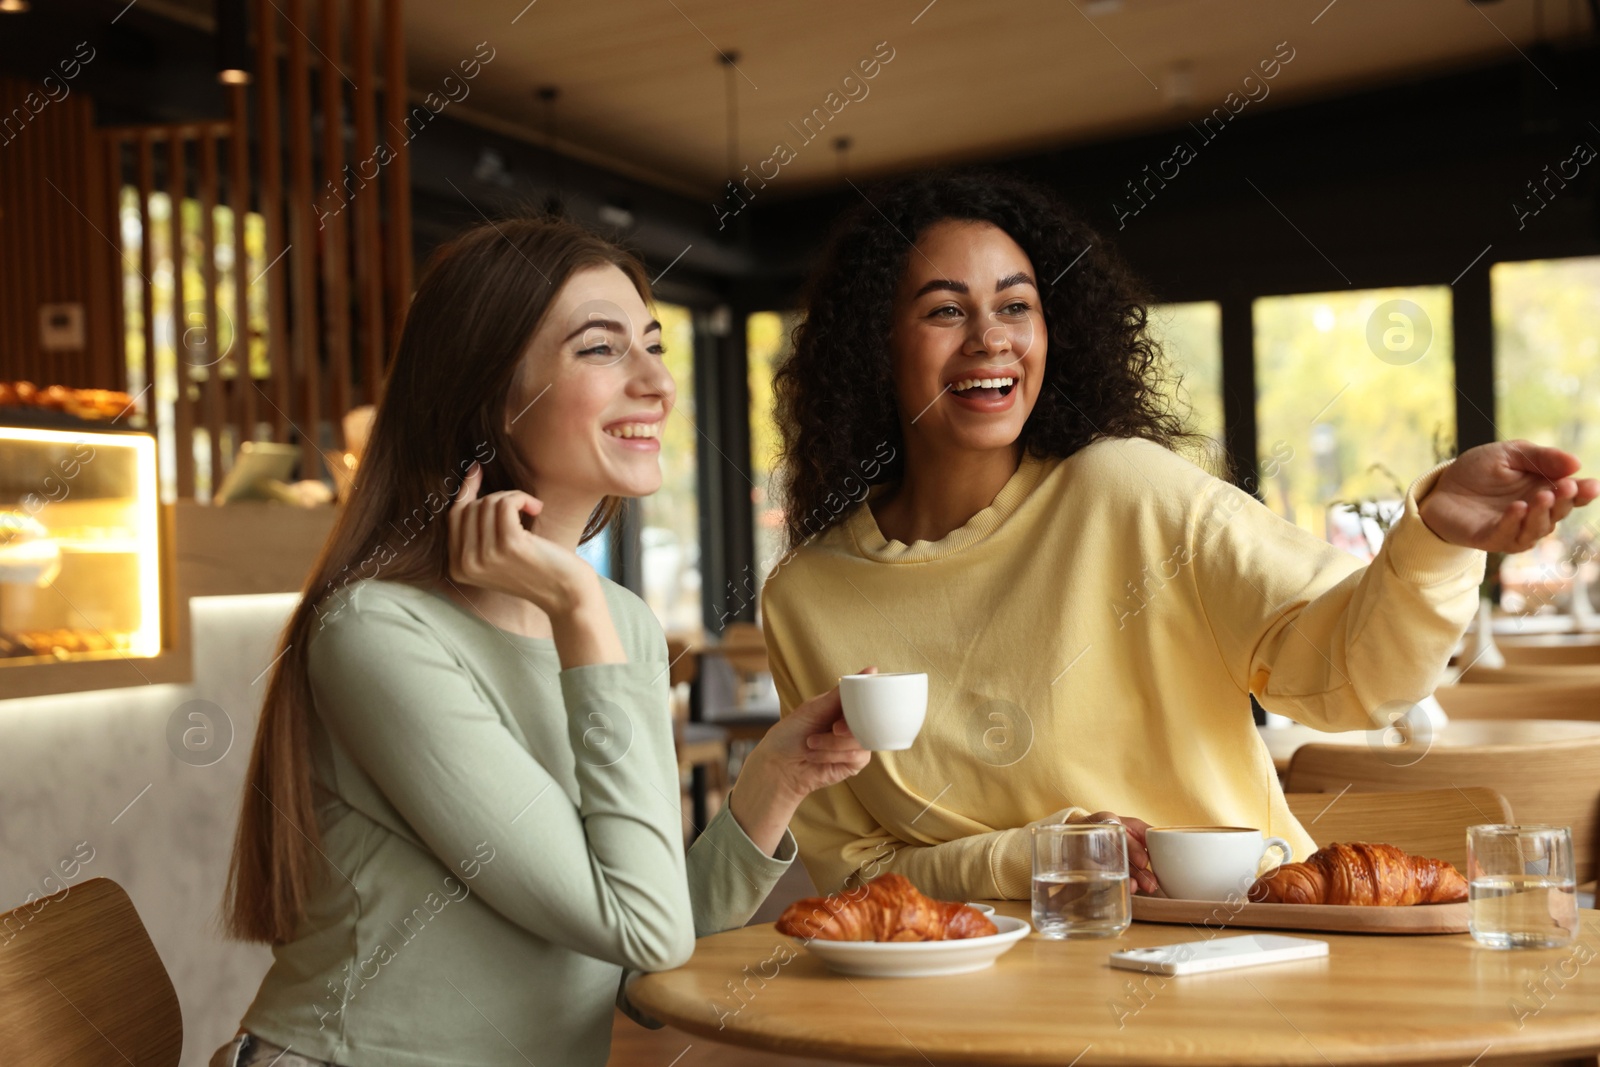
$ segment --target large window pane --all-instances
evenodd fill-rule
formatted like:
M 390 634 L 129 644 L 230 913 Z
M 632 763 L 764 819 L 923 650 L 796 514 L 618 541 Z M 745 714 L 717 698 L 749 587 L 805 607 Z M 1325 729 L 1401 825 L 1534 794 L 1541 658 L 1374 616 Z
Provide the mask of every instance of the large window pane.
M 1600 257 L 1495 264 L 1491 270 L 1495 347 L 1497 436 L 1503 440 L 1520 438 L 1561 448 L 1578 456 L 1588 477 L 1600 473 L 1600 297 Z M 1600 532 L 1592 508 L 1575 510 L 1552 535 L 1528 552 L 1507 559 L 1499 572 L 1505 590 L 1504 607 L 1525 611 L 1565 609 L 1574 569 L 1588 552 L 1584 542 Z M 1591 584 L 1597 579 L 1595 562 L 1586 563 Z
M 1253 306 L 1257 400 L 1259 491 L 1269 506 L 1290 521 L 1366 559 L 1382 540 L 1377 521 L 1360 522 L 1337 502 L 1362 501 L 1386 520 L 1396 515 L 1406 486 L 1451 451 L 1455 437 L 1453 348 L 1450 289 L 1438 286 L 1308 294 L 1258 299 Z
M 695 634 L 702 629 L 697 468 L 698 430 L 694 388 L 693 323 L 689 309 L 659 302 L 654 311 L 662 326 L 662 342 L 666 350 L 665 362 L 677 385 L 677 401 L 662 430 L 660 458 L 663 476 L 662 489 L 641 501 L 640 548 L 645 599 L 667 632 Z
M 613 557 L 612 550 L 614 536 L 620 527 L 620 523 L 613 523 L 596 536 L 578 546 L 576 553 L 579 557 L 590 564 L 599 575 L 606 578 L 616 580 L 612 565 Z
M 773 494 L 772 476 L 776 466 L 780 440 L 774 414 L 773 373 L 789 353 L 791 332 L 798 320 L 798 313 L 769 311 L 750 314 L 746 324 L 747 337 L 749 409 L 753 518 L 756 583 L 760 584 L 777 561 L 784 545 L 784 514 Z
M 1215 456 L 1222 455 L 1224 423 L 1221 374 L 1221 312 L 1220 303 L 1200 302 L 1155 305 L 1150 308 L 1148 332 L 1161 345 L 1169 379 L 1164 390 L 1177 409 L 1185 415 L 1189 429 L 1208 438 Z M 1190 456 L 1197 460 L 1213 460 L 1213 456 Z M 1172 377 L 1178 379 L 1174 397 Z

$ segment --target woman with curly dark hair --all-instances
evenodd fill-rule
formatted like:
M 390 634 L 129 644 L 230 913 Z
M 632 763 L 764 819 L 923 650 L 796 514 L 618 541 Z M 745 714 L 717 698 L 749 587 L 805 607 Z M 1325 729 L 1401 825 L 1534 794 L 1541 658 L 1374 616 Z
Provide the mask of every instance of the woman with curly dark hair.
M 856 777 L 810 795 L 793 823 L 803 861 L 823 891 L 895 869 L 938 898 L 1028 897 L 1030 823 L 1119 818 L 1128 828 L 1136 888 L 1156 889 L 1142 837 L 1148 824 L 1257 826 L 1286 838 L 1302 858 L 1316 846 L 1289 811 L 1247 699 L 1321 730 L 1370 729 L 1429 693 L 1476 606 L 1485 550 L 1524 550 L 1600 489 L 1569 454 L 1519 441 L 1478 447 L 1418 478 L 1378 557 L 1369 567 L 1276 516 L 1245 492 L 1206 473 L 1173 450 L 1189 436 L 1160 388 L 1161 354 L 1145 332 L 1148 296 L 1099 238 L 1047 192 L 1004 175 L 921 175 L 873 192 L 841 222 L 813 277 L 794 352 L 776 375 L 790 550 L 765 585 L 763 612 L 772 669 L 785 710 L 828 688 L 861 661 L 929 675 L 928 719 L 911 750 L 881 754 Z

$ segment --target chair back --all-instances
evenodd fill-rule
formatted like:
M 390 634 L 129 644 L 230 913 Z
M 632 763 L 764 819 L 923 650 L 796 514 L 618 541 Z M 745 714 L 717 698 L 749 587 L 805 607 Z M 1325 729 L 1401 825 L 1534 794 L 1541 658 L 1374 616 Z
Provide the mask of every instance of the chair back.
M 669 634 L 666 638 L 666 651 L 668 659 L 668 687 L 675 687 L 681 684 L 692 684 L 698 676 L 699 664 L 698 647 L 693 639 L 683 635 Z
M 1558 684 L 1514 685 L 1465 683 L 1439 687 L 1433 695 L 1449 718 L 1464 720 L 1503 719 L 1556 719 L 1600 721 L 1600 685 L 1583 684 L 1571 685 Z
M 745 678 L 770 671 L 765 640 L 761 628 L 755 623 L 739 621 L 727 624 L 716 650 L 729 664 L 737 674 Z
M 142 1067 L 177 1067 L 184 1042 L 181 1013 L 174 987 L 128 895 L 118 884 L 106 878 L 93 878 L 0 915 L 0 1064 L 93 1067 L 124 1063 Z
M 1512 809 L 1504 797 L 1493 789 L 1471 786 L 1460 789 L 1449 788 L 1399 792 L 1291 793 L 1285 796 L 1291 811 L 1319 846 L 1339 842 L 1390 843 L 1411 854 L 1445 860 L 1466 872 L 1466 829 L 1472 825 L 1513 822 Z
M 1557 666 L 1600 666 L 1600 640 L 1565 642 L 1558 644 L 1518 644 L 1506 639 L 1497 638 L 1496 643 L 1508 667 Z
M 1600 735 L 1548 743 L 1448 747 L 1437 744 L 1414 763 L 1396 767 L 1382 753 L 1365 746 L 1310 744 L 1297 749 L 1292 758 L 1285 779 L 1285 791 L 1300 793 L 1374 792 L 1486 787 L 1502 794 L 1522 824 L 1571 826 L 1579 885 L 1595 879 L 1600 831 Z
M 1566 665 L 1508 666 L 1501 668 L 1490 668 L 1479 665 L 1470 666 L 1462 671 L 1458 681 L 1465 684 L 1534 685 L 1588 685 L 1600 690 L 1600 664 L 1592 665 Z

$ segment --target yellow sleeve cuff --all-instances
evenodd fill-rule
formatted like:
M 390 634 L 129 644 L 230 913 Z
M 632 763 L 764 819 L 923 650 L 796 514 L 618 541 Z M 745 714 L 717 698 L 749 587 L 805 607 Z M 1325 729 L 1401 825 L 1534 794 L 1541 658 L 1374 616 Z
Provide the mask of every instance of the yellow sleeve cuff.
M 1482 550 L 1451 544 L 1438 537 L 1420 517 L 1419 502 L 1433 489 L 1444 470 L 1454 461 L 1450 460 L 1438 465 L 1418 478 L 1407 492 L 1402 516 L 1389 531 L 1382 549 L 1383 557 L 1398 576 L 1415 585 L 1430 585 L 1458 577 L 1475 568 L 1480 582 L 1487 555 Z

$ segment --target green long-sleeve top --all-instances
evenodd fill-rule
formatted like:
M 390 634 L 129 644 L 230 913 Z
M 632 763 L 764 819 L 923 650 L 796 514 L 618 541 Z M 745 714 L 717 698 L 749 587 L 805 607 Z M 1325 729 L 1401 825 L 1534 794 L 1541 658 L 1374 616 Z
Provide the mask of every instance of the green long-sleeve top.
M 608 1056 L 613 1004 L 625 969 L 666 970 L 688 960 L 697 936 L 744 924 L 787 868 L 796 848 L 787 833 L 776 858 L 760 852 L 724 808 L 685 855 L 663 634 L 646 605 L 610 581 L 605 595 L 629 662 L 562 669 L 552 640 L 509 634 L 439 594 L 402 584 L 371 580 L 353 584 L 341 606 L 327 612 L 308 649 L 314 704 L 310 733 L 318 818 L 329 869 L 293 940 L 274 948 L 274 961 L 241 1025 L 249 1031 L 301 1054 L 351 1067 L 603 1065 Z

